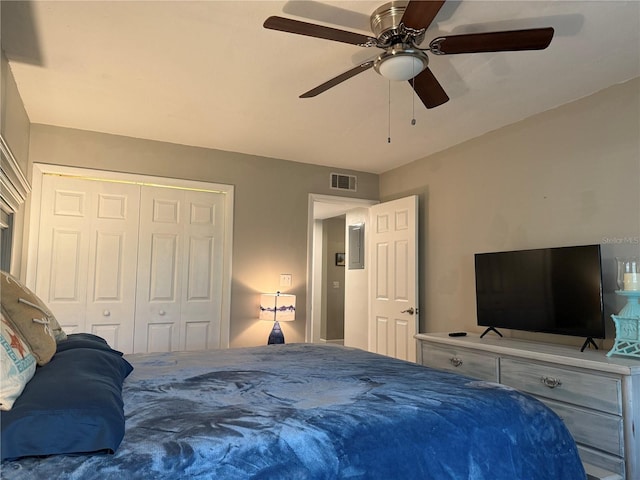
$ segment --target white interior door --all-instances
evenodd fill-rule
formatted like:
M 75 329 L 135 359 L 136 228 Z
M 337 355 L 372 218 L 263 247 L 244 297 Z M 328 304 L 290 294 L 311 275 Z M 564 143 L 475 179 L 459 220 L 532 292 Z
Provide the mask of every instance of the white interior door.
M 416 195 L 372 206 L 370 210 L 370 238 L 369 242 L 370 274 L 370 302 L 368 332 L 369 340 L 369 350 L 393 357 L 416 362 L 416 341 L 414 337 L 418 330 L 418 256 L 417 227 L 418 199 Z
M 135 352 L 154 352 L 180 350 L 197 350 L 221 347 L 222 298 L 224 238 L 224 194 L 164 188 L 142 187 L 140 212 L 139 271 L 146 273 L 139 275 L 136 296 Z
M 136 272 L 139 187 L 135 185 L 112 183 L 60 176 L 44 175 L 40 208 L 40 236 L 35 290 L 48 304 L 66 332 L 89 332 L 103 337 L 115 348 L 129 353 L 133 347 L 133 327 Z

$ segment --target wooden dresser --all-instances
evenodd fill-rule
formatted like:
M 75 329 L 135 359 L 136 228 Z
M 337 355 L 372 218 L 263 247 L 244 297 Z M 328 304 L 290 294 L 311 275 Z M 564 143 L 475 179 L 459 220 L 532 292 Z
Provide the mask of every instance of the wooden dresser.
M 534 395 L 554 410 L 562 418 L 578 444 L 581 457 L 590 479 L 617 479 L 640 480 L 640 359 L 618 356 L 606 357 L 606 351 L 587 350 L 580 352 L 580 348 L 495 337 L 480 338 L 476 335 L 461 337 L 450 337 L 444 334 L 418 334 L 418 362 L 424 365 L 506 385 Z

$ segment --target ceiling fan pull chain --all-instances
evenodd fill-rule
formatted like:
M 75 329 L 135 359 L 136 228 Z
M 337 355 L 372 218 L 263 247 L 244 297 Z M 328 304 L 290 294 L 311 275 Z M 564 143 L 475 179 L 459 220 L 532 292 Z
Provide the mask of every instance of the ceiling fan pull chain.
M 415 112 L 415 98 L 416 94 L 415 89 L 415 74 L 412 78 L 412 116 L 411 125 L 414 126 L 416 125 Z M 415 68 L 414 71 L 415 73 Z
M 388 142 L 390 145 L 391 141 L 391 81 L 389 81 L 388 84 L 388 98 L 389 96 L 388 105 Z

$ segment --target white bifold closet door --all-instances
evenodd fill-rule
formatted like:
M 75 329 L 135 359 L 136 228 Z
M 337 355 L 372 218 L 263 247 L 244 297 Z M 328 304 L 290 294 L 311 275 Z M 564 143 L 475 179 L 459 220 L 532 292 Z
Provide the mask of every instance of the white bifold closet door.
M 104 337 L 114 348 L 129 352 L 133 351 L 138 230 L 138 207 L 140 199 L 140 187 L 135 185 L 101 182 L 58 176 L 47 176 L 43 178 L 40 217 L 40 228 L 37 255 L 36 292 L 50 307 L 67 333 L 88 332 Z
M 136 306 L 134 352 L 185 350 L 201 350 L 220 343 L 220 310 L 222 285 L 223 225 L 223 195 L 213 193 L 161 188 L 143 187 L 140 214 L 140 231 Z
M 35 287 L 37 293 L 46 300 L 67 333 L 88 332 L 104 337 L 113 347 L 126 353 L 220 348 L 220 337 L 224 243 L 224 193 L 170 188 L 51 175 L 43 175 Z

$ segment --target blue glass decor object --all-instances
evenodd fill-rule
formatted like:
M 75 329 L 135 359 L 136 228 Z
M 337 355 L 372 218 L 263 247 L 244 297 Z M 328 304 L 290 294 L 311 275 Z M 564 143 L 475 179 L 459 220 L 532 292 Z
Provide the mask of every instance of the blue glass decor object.
M 260 312 L 259 319 L 272 321 L 274 324 L 267 343 L 268 345 L 275 344 L 285 344 L 285 339 L 279 321 L 291 321 L 295 320 L 295 307 L 296 299 L 295 295 L 277 293 L 273 294 L 262 294 L 260 302 Z
M 616 294 L 627 297 L 627 303 L 619 313 L 611 316 L 615 324 L 616 330 L 616 335 L 613 347 L 607 354 L 607 356 L 618 355 L 628 356 L 640 358 L 640 291 L 634 290 L 620 290 L 615 292 Z

